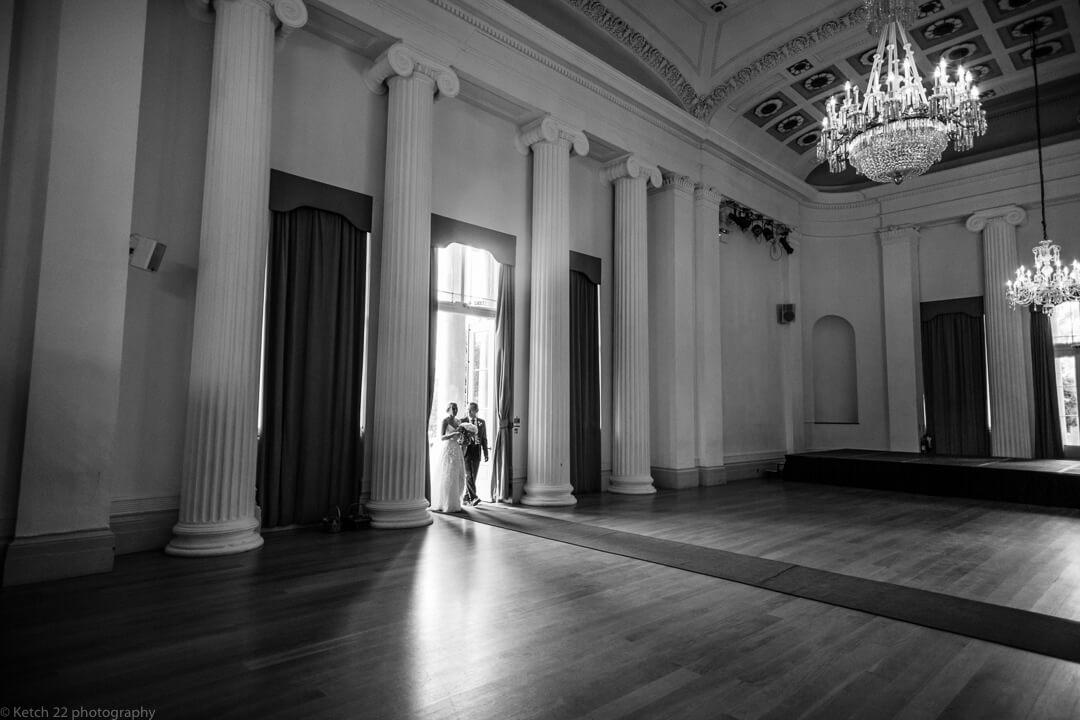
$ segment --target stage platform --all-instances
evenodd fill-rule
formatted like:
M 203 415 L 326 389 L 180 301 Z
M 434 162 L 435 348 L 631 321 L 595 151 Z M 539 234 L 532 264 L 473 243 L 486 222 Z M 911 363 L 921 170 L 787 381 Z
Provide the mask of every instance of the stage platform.
M 1030 460 L 1003 458 L 979 458 L 849 449 L 787 454 L 783 471 L 784 480 L 791 480 L 925 494 L 990 500 L 1080 509 L 1080 460 Z

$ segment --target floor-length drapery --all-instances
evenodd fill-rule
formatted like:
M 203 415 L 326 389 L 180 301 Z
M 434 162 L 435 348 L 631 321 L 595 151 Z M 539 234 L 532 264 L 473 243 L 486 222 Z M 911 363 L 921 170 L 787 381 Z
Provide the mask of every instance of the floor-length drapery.
M 570 271 L 570 387 L 569 408 L 570 438 L 570 480 L 575 494 L 601 491 L 599 354 L 598 287 L 585 273 Z
M 927 417 L 927 432 L 934 438 L 934 450 L 939 454 L 986 457 L 991 453 L 988 429 L 987 385 L 983 317 L 962 312 L 937 314 L 921 323 L 924 381 Z
M 500 263 L 499 268 L 495 331 L 496 356 L 495 373 L 497 411 L 497 432 L 494 439 L 492 458 L 493 468 L 491 479 L 491 498 L 497 502 L 512 502 L 512 461 L 514 354 L 514 266 Z
M 1035 421 L 1034 458 L 1064 458 L 1064 453 L 1060 421 L 1056 377 L 1053 335 L 1049 317 L 1044 313 L 1036 309 L 1030 312 L 1034 406 Z
M 344 512 L 359 499 L 362 470 L 362 436 L 361 377 L 363 361 L 367 236 L 339 215 L 303 206 L 289 212 L 273 212 L 268 254 L 263 393 L 263 422 L 260 436 L 257 489 L 264 527 L 317 522 L 335 505 Z

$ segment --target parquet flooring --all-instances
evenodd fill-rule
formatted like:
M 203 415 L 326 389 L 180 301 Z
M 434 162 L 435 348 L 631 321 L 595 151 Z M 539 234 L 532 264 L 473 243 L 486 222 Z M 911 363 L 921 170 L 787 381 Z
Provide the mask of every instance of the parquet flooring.
M 771 718 L 1069 718 L 1080 717 L 1080 668 L 1077 664 L 699 574 L 476 523 L 460 516 L 436 515 L 433 526 L 417 530 L 348 532 L 330 536 L 314 530 L 269 534 L 263 549 L 242 555 L 194 560 L 149 553 L 121 556 L 110 574 L 0 590 L 0 660 L 4 668 L 0 707 L 91 709 L 154 709 L 156 718 Z M 927 521 L 904 497 L 880 500 L 856 490 L 753 482 L 645 498 L 588 497 L 563 512 L 578 521 L 600 514 L 601 521 L 709 547 L 721 543 L 767 555 L 871 568 L 912 567 L 891 557 L 905 551 L 900 516 L 906 516 L 914 538 L 933 538 L 931 527 L 951 526 L 950 546 L 966 573 L 998 556 L 997 537 L 1010 537 L 1006 576 L 979 592 L 1025 596 L 1001 589 L 1045 576 L 1036 603 L 1055 592 L 1059 610 L 1071 608 L 1076 597 L 1030 563 L 1059 562 L 1080 520 L 1066 515 L 1025 519 L 1022 508 L 930 504 Z M 962 586 L 965 573 L 949 573 L 937 547 L 922 554 L 938 570 L 920 576 Z M 976 527 L 992 550 L 962 542 L 977 539 Z M 892 546 L 874 541 L 881 532 L 894 538 Z M 1059 549 L 1039 555 L 1044 543 Z

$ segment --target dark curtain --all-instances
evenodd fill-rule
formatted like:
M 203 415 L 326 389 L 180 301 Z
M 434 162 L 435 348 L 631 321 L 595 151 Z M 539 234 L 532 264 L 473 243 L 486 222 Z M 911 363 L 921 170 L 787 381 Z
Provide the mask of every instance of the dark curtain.
M 358 500 L 362 476 L 361 383 L 365 309 L 366 235 L 337 214 L 305 207 L 286 212 L 273 212 L 268 256 L 264 368 L 263 425 L 259 443 L 257 486 L 264 527 L 317 522 L 335 505 L 344 513 Z
M 1051 324 L 1048 316 L 1041 311 L 1033 310 L 1029 313 L 1031 326 L 1032 361 L 1035 421 L 1034 458 L 1064 458 L 1060 421 L 1056 380 L 1055 357 Z
M 990 453 L 987 401 L 987 386 L 983 318 L 965 313 L 946 313 L 924 320 L 921 327 L 925 397 L 927 414 L 927 431 L 934 439 L 934 451 L 939 454 L 987 457 Z
M 570 271 L 570 383 L 569 412 L 570 434 L 570 480 L 575 494 L 601 491 L 599 351 L 598 300 L 598 286 L 581 272 Z
M 497 411 L 497 431 L 494 441 L 492 458 L 493 468 L 491 483 L 491 496 L 495 502 L 512 502 L 512 459 L 514 356 L 514 265 L 500 264 L 499 269 L 495 332 L 496 352 L 495 375 Z

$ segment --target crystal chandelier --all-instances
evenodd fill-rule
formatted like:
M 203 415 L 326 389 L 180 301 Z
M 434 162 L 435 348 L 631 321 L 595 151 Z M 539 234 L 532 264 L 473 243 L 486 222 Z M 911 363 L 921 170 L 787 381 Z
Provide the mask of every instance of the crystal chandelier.
M 904 28 L 914 17 L 916 0 L 865 0 L 868 31 L 880 35 L 866 92 L 861 99 L 859 89 L 846 83 L 844 99 L 838 104 L 834 95 L 829 101 L 817 150 L 818 161 L 828 161 L 830 172 L 844 172 L 849 162 L 862 174 L 873 181 L 901 183 L 905 178 L 922 174 L 939 159 L 950 139 L 957 151 L 970 150 L 975 138 L 986 132 L 986 119 L 970 72 L 958 67 L 955 80 L 949 80 L 945 57 L 935 72 L 933 87 L 929 98 L 915 63 L 910 40 Z M 904 50 L 902 61 L 897 48 Z
M 1060 257 L 1060 246 L 1051 242 L 1047 236 L 1045 212 L 1045 188 L 1043 168 L 1041 126 L 1037 64 L 1036 31 L 1032 26 L 1031 39 L 1031 55 L 1035 87 L 1035 104 L 1042 226 L 1042 240 L 1032 251 L 1035 259 L 1033 272 L 1022 266 L 1017 269 L 1015 280 L 1006 282 L 1006 297 L 1011 307 L 1030 306 L 1038 307 L 1049 316 L 1057 304 L 1080 299 L 1080 264 L 1075 259 L 1070 267 L 1063 266 Z

